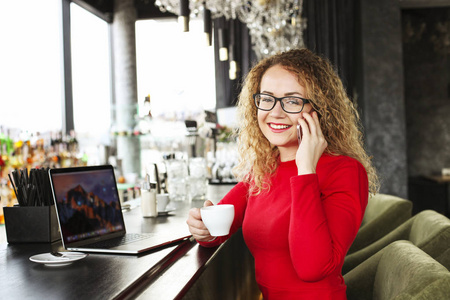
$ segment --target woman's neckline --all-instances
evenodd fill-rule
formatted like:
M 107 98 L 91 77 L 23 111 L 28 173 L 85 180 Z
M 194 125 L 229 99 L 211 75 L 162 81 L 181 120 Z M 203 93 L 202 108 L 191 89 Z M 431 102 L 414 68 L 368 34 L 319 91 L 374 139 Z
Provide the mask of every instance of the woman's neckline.
M 283 161 L 279 160 L 279 167 L 287 167 L 296 166 L 296 164 L 295 159 L 291 159 L 293 160 Z

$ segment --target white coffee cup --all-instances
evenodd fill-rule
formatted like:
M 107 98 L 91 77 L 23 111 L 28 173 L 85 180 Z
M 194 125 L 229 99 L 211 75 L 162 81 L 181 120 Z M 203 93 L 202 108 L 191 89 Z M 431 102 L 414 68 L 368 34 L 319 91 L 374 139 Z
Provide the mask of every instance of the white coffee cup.
M 167 193 L 163 194 L 158 194 L 156 195 L 157 205 L 158 212 L 165 212 L 170 201 L 169 194 Z
M 210 232 L 211 236 L 223 236 L 229 234 L 230 228 L 232 224 L 234 217 L 235 212 L 234 209 L 234 205 L 230 204 L 224 204 L 220 205 L 216 205 L 204 207 L 200 209 L 203 222 Z

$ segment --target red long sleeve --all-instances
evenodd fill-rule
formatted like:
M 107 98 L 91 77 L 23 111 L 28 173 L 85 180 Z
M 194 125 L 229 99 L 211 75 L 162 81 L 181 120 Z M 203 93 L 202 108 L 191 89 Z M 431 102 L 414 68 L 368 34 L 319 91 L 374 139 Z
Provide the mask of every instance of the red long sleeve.
M 255 259 L 256 279 L 266 299 L 345 299 L 345 285 L 341 274 L 341 270 L 345 255 L 354 239 L 361 223 L 368 198 L 368 186 L 367 175 L 362 165 L 351 157 L 323 155 L 319 161 L 315 174 L 298 176 L 295 161 L 282 162 L 273 177 L 270 191 L 254 196 L 248 197 L 248 187 L 240 182 L 220 203 L 231 203 L 235 205 L 236 215 L 232 228 L 233 233 L 242 225 L 245 240 Z M 227 237 L 214 241 L 214 245 L 223 242 Z

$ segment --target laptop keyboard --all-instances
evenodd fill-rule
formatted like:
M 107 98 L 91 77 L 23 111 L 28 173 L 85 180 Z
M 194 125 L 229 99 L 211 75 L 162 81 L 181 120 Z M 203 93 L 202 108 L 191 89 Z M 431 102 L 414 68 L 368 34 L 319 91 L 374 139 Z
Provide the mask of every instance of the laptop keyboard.
M 128 244 L 142 240 L 148 239 L 152 236 L 148 234 L 131 233 L 127 233 L 127 234 L 120 238 L 112 239 L 99 242 L 89 245 L 90 248 L 97 248 L 99 249 L 106 248 L 106 249 L 119 246 Z

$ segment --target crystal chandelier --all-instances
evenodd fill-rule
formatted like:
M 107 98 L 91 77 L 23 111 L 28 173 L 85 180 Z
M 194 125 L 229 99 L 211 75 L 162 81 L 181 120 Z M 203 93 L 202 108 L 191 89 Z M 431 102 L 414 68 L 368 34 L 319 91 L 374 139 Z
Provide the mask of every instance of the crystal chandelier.
M 170 12 L 184 18 L 184 26 L 186 26 L 186 19 L 190 17 L 197 17 L 207 11 L 210 13 L 212 18 L 224 17 L 227 19 L 237 19 L 248 26 L 252 47 L 259 59 L 276 53 L 294 48 L 304 47 L 303 38 L 303 32 L 306 27 L 306 20 L 301 17 L 303 0 L 203 0 L 156 0 L 155 4 L 163 12 Z

